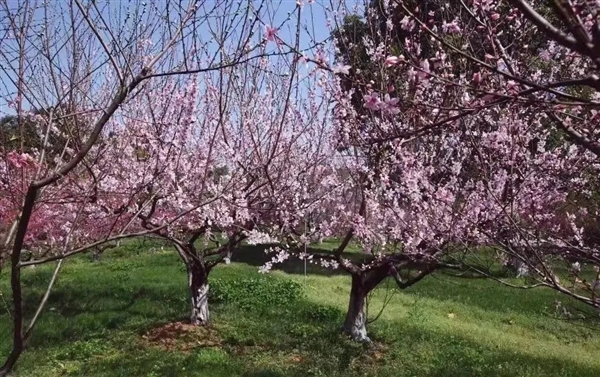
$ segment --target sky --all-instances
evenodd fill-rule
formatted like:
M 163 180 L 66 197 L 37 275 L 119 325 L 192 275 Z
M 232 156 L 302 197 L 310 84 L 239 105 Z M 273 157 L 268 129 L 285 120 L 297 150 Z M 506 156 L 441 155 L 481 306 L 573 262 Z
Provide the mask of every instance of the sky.
M 18 53 L 15 42 L 6 32 L 9 21 L 4 11 L 0 11 L 0 116 L 13 113 L 7 104 L 9 100 L 13 99 L 16 91 L 14 83 L 16 76 L 13 70 L 16 66 Z M 331 8 L 336 1 L 324 0 L 312 1 L 304 0 L 300 15 L 301 33 L 300 50 L 305 49 L 327 39 L 330 35 L 326 13 L 333 14 L 325 8 Z M 255 37 L 257 44 L 263 36 L 267 25 L 279 28 L 278 34 L 282 39 L 291 43 L 294 41 L 297 22 L 296 0 L 265 0 L 259 33 Z M 95 13 L 93 9 L 89 15 L 101 16 L 109 25 L 121 25 L 128 10 L 131 16 L 133 9 L 141 9 L 155 5 L 162 9 L 168 0 L 159 0 L 153 3 L 140 0 L 111 0 L 97 2 L 99 10 Z M 55 0 L 49 3 L 54 13 L 49 27 L 53 36 L 57 37 L 60 43 L 69 43 L 70 23 L 68 16 L 69 0 Z M 28 42 L 30 46 L 40 45 L 35 35 L 47 31 L 41 27 L 46 13 L 40 8 L 34 12 L 32 20 L 35 25 L 35 31 Z M 29 69 L 32 79 L 27 85 L 41 87 L 48 85 L 50 78 L 48 72 L 38 71 L 32 65 Z M 120 39 L 119 33 L 118 26 L 98 30 L 104 40 L 110 41 L 112 37 Z M 108 58 L 106 53 L 94 50 L 89 52 L 91 65 L 99 65 Z M 63 49 L 54 56 L 53 64 L 64 66 L 68 60 L 65 50 Z M 218 26 L 215 21 L 210 21 L 199 28 L 200 32 L 210 36 L 210 30 Z M 156 45 L 160 45 L 160 39 L 164 38 L 165 32 L 155 32 L 152 37 Z M 139 27 L 140 23 L 134 21 L 135 15 L 123 27 Z M 217 0 L 207 0 L 200 10 L 209 9 Z M 23 6 L 23 0 L 9 0 L 9 4 L 15 7 Z M 81 14 L 75 19 L 81 27 L 85 27 L 85 22 Z M 31 47 L 27 53 L 37 59 L 36 51 Z M 216 45 L 209 42 L 206 50 L 216 50 Z M 252 2 L 256 10 L 260 5 L 260 1 L 256 0 Z M 145 14 L 139 14 L 142 26 L 145 19 Z M 222 12 L 232 11 L 232 18 L 235 10 L 221 9 Z M 340 2 L 349 7 L 352 2 Z M 276 49 L 276 45 L 272 43 L 271 48 Z M 31 0 L 35 2 L 41 3 L 41 0 Z M 315 54 L 310 50 L 307 55 Z M 41 65 L 48 64 L 45 60 Z M 204 40 L 210 40 L 203 35 Z M 96 23 L 100 24 L 99 17 Z M 109 30 L 114 34 L 110 35 Z M 50 98 L 47 102 L 52 102 Z

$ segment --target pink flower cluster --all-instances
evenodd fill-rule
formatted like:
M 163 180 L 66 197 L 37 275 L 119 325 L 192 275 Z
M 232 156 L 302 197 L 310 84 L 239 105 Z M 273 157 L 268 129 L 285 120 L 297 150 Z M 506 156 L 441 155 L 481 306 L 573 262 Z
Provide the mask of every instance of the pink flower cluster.
M 363 95 L 364 102 L 364 106 L 368 109 L 374 111 L 380 111 L 385 114 L 392 115 L 398 114 L 401 110 L 397 107 L 399 100 L 398 98 L 391 98 L 389 94 L 385 93 L 383 101 L 378 93 L 373 92 L 364 96 Z
M 15 151 L 12 151 L 7 154 L 7 161 L 13 165 L 14 167 L 19 168 L 31 166 L 35 163 L 35 161 L 32 156 L 26 153 L 19 153 Z

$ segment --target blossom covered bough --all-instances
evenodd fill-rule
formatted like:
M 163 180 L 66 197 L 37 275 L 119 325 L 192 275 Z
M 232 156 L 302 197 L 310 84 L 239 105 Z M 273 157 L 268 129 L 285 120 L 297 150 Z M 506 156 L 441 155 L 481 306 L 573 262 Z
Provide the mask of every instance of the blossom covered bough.
M 599 80 L 596 72 L 599 67 L 598 4 L 583 1 L 529 2 L 522 0 L 505 1 L 475 1 L 471 4 L 458 3 L 437 7 L 435 1 L 419 6 L 411 2 L 389 2 L 386 14 L 380 13 L 387 22 L 400 21 L 402 30 L 393 37 L 397 40 L 410 36 L 406 44 L 420 40 L 420 53 L 402 53 L 418 61 L 427 60 L 438 66 L 429 73 L 439 92 L 462 91 L 462 97 L 446 110 L 456 112 L 476 132 L 492 125 L 493 132 L 477 146 L 478 159 L 491 165 L 487 169 L 495 168 L 494 181 L 504 182 L 504 190 L 480 199 L 497 214 L 492 231 L 487 226 L 482 228 L 492 245 L 501 250 L 508 262 L 534 280 L 529 286 L 547 286 L 566 294 L 596 309 L 600 308 L 599 276 L 600 258 L 593 230 L 597 228 L 597 181 L 599 149 L 597 112 L 600 105 Z M 532 185 L 546 186 L 555 196 L 555 203 L 542 202 L 532 191 Z M 528 195 L 531 204 L 515 203 L 515 194 Z M 494 276 L 482 266 L 471 266 L 488 276 Z M 527 209 L 527 214 L 518 213 L 519 208 Z M 445 112 L 442 108 L 432 110 L 439 114 Z M 437 122 L 436 127 L 451 124 Z M 481 117 L 487 111 L 491 116 Z

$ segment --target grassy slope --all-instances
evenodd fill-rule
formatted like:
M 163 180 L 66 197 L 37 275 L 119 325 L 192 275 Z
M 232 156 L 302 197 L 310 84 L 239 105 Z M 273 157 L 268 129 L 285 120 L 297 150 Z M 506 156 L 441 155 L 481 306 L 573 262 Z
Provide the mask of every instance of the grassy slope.
M 17 376 L 388 376 L 600 376 L 600 334 L 584 327 L 550 318 L 554 300 L 563 298 L 548 290 L 511 290 L 495 283 L 478 279 L 459 279 L 440 274 L 428 278 L 404 292 L 396 292 L 380 319 L 371 325 L 370 332 L 378 346 L 368 349 L 348 341 L 337 333 L 347 303 L 349 288 L 348 276 L 327 273 L 310 265 L 303 298 L 292 304 L 275 306 L 272 310 L 241 309 L 232 302 L 212 305 L 214 325 L 221 339 L 219 347 L 201 345 L 190 351 L 169 351 L 145 344 L 140 335 L 154 327 L 185 318 L 188 306 L 184 268 L 172 253 L 142 254 L 130 250 L 125 258 L 115 258 L 115 251 L 98 264 L 76 259 L 67 263 L 36 332 L 16 371 Z M 222 280 L 257 276 L 256 266 L 260 261 L 249 253 L 241 258 L 247 263 L 236 263 L 215 269 L 212 278 Z M 49 267 L 39 267 L 25 274 L 28 303 L 37 302 L 51 273 Z M 6 355 L 9 348 L 9 318 L 0 299 L 0 355 Z M 303 266 L 286 265 L 283 272 L 279 271 L 264 279 L 293 279 L 304 285 Z M 376 292 L 371 302 L 371 313 L 375 315 L 388 291 L 383 287 Z M 6 275 L 0 279 L 0 290 L 7 300 L 8 284 Z

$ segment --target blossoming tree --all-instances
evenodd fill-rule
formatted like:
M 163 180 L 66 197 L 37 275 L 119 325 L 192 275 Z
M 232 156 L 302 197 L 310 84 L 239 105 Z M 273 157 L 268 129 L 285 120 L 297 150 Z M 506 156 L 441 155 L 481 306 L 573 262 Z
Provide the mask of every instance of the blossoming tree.
M 352 289 L 344 330 L 356 340 L 367 340 L 365 303 L 366 295 L 383 280 L 391 276 L 401 289 L 410 286 L 440 267 L 467 267 L 484 273 L 464 251 L 477 253 L 481 246 L 499 247 L 502 251 L 527 261 L 539 276 L 539 284 L 562 290 L 585 302 L 595 302 L 560 285 L 552 260 L 558 254 L 545 248 L 580 239 L 580 232 L 571 219 L 578 215 L 580 207 L 571 205 L 574 193 L 585 194 L 586 179 L 585 172 L 595 168 L 588 149 L 576 140 L 562 138 L 548 122 L 547 112 L 558 110 L 563 100 L 573 107 L 589 111 L 585 96 L 556 89 L 569 84 L 548 83 L 534 84 L 543 78 L 542 71 L 531 69 L 529 62 L 534 55 L 514 48 L 512 60 L 495 36 L 498 31 L 512 31 L 507 23 L 501 30 L 490 27 L 491 37 L 482 38 L 474 33 L 459 33 L 464 27 L 456 9 L 432 2 L 423 5 L 384 1 L 364 4 L 364 18 L 336 9 L 339 22 L 333 33 L 336 39 L 336 65 L 320 53 L 305 58 L 322 69 L 332 73 L 327 88 L 337 103 L 332 123 L 337 132 L 335 153 L 331 158 L 327 187 L 313 188 L 312 193 L 328 192 L 320 198 L 321 216 L 313 216 L 306 233 L 289 242 L 297 248 L 285 248 L 272 260 L 275 264 L 293 253 L 346 271 L 352 275 Z M 341 245 L 330 253 L 303 254 L 296 246 L 325 237 L 340 237 Z M 356 261 L 342 254 L 354 240 L 369 257 Z M 472 4 L 485 13 L 502 6 L 485 2 Z M 512 79 L 509 70 L 519 64 L 526 79 Z M 462 52 L 470 46 L 480 57 L 474 62 Z M 477 17 L 467 12 L 464 17 L 477 24 Z M 524 35 L 523 43 L 536 37 Z M 452 43 L 463 43 L 466 47 L 453 47 Z M 490 13 L 491 23 L 499 19 Z M 484 60 L 494 60 L 493 67 Z
M 147 2 L 132 4 L 75 1 L 70 2 L 0 1 L 0 18 L 5 26 L 0 32 L 0 60 L 3 68 L 0 104 L 14 120 L 11 147 L 2 145 L 0 152 L 0 264 L 11 276 L 13 327 L 13 348 L 0 370 L 0 377 L 8 374 L 24 349 L 56 279 L 64 258 L 110 241 L 152 232 L 136 223 L 138 211 L 152 203 L 152 197 L 141 198 L 135 190 L 112 192 L 109 179 L 117 173 L 109 160 L 111 135 L 108 131 L 121 121 L 119 111 L 131 101 L 147 95 L 152 81 L 169 76 L 183 77 L 192 74 L 215 71 L 253 60 L 265 54 L 253 37 L 266 10 L 254 2 L 206 1 L 171 3 Z M 47 291 L 37 308 L 24 308 L 21 275 L 23 266 L 58 261 Z M 36 143 L 30 145 L 25 134 L 34 129 Z M 25 247 L 31 251 L 32 260 L 23 261 Z
M 297 217 L 290 202 L 298 201 L 304 190 L 302 181 L 313 178 L 314 169 L 324 165 L 320 157 L 323 153 L 318 143 L 325 143 L 326 124 L 321 122 L 325 97 L 312 95 L 316 85 L 314 74 L 297 68 L 298 61 L 293 54 L 289 59 L 284 56 L 265 58 L 252 65 L 241 65 L 191 77 L 184 81 L 169 78 L 149 87 L 146 95 L 139 96 L 123 106 L 109 132 L 112 136 L 106 141 L 107 155 L 94 166 L 98 169 L 93 173 L 104 186 L 99 191 L 108 198 L 117 193 L 129 193 L 125 198 L 135 197 L 133 205 L 124 204 L 137 227 L 170 242 L 186 266 L 191 300 L 191 324 L 202 325 L 209 324 L 209 273 L 217 265 L 228 261 L 242 242 L 259 243 L 270 242 L 273 234 L 281 235 L 289 228 L 279 222 L 293 221 Z M 262 48 L 270 47 L 269 42 L 280 40 L 267 25 Z
M 408 61 L 420 58 L 421 72 L 431 74 L 440 92 L 458 88 L 464 92 L 462 100 L 451 105 L 459 117 L 479 117 L 486 108 L 500 115 L 512 112 L 510 124 L 500 124 L 495 133 L 493 145 L 484 140 L 478 146 L 480 159 L 497 166 L 501 163 L 519 172 L 517 177 L 507 179 L 503 195 L 489 197 L 503 213 L 495 219 L 495 226 L 500 228 L 490 236 L 490 242 L 500 247 L 510 260 L 535 280 L 533 286 L 547 286 L 569 295 L 595 308 L 599 307 L 599 257 L 594 240 L 584 230 L 594 229 L 597 219 L 597 187 L 598 155 L 597 109 L 599 105 L 598 78 L 595 72 L 598 67 L 598 5 L 587 2 L 558 1 L 549 3 L 516 1 L 486 1 L 448 5 L 427 2 L 421 6 L 411 2 L 390 2 L 388 7 L 379 7 L 380 26 L 387 31 L 389 23 L 398 22 L 402 29 L 391 39 L 407 43 L 421 40 L 421 51 L 401 49 Z M 530 209 L 526 219 L 513 213 L 514 204 L 511 195 L 528 189 L 523 177 L 527 177 L 535 168 L 538 184 L 545 184 L 557 194 L 555 204 L 543 211 L 538 203 Z M 509 147 L 508 139 L 529 146 L 529 153 L 511 154 L 502 163 L 492 156 L 501 149 Z M 490 124 L 489 118 L 472 124 L 473 131 Z M 452 71 L 440 76 L 444 65 L 453 66 Z M 551 158 L 555 161 L 540 166 L 540 159 Z

